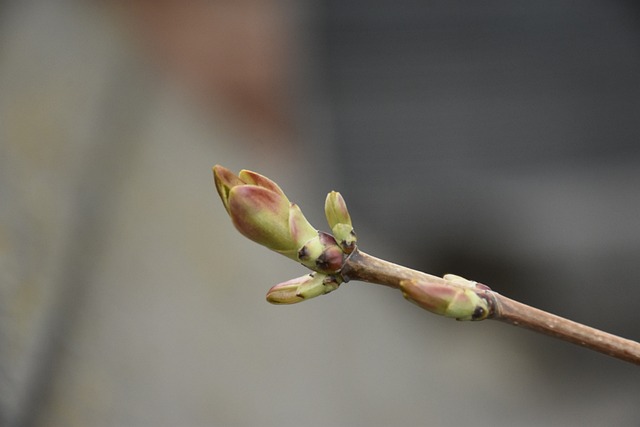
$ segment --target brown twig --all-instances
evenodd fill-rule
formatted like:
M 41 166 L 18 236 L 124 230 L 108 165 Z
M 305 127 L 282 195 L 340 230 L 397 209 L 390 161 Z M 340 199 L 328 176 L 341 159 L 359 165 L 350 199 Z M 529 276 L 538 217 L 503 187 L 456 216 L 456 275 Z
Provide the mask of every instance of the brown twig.
M 494 292 L 497 301 L 496 310 L 493 318 L 513 325 L 529 329 L 603 353 L 616 358 L 640 365 L 640 343 L 613 335 L 541 310 L 510 299 Z
M 491 303 L 491 312 L 487 318 L 493 319 L 532 330 L 606 354 L 625 361 L 640 365 L 640 343 L 613 335 L 512 300 L 482 286 L 475 290 Z M 447 286 L 449 282 L 445 279 L 385 261 L 369 255 L 356 249 L 346 260 L 340 273 L 345 281 L 356 280 L 388 286 L 399 289 L 403 280 L 415 280 Z

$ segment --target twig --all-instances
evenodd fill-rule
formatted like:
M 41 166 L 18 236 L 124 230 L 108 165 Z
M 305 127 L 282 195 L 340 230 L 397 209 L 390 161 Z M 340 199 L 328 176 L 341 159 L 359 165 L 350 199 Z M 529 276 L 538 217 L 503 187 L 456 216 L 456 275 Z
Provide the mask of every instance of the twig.
M 496 299 L 496 311 L 493 318 L 497 320 L 536 331 L 548 335 L 603 353 L 616 358 L 640 365 L 640 343 L 611 334 L 558 316 L 513 300 L 494 292 Z
M 480 286 L 474 290 L 488 300 L 491 308 L 487 318 L 500 321 L 532 330 L 603 353 L 616 358 L 640 365 L 640 343 L 619 337 L 515 301 L 490 290 L 485 286 Z M 393 288 L 401 289 L 401 283 L 406 280 L 414 280 L 446 286 L 450 286 L 450 282 L 442 278 L 411 269 L 379 259 L 356 249 L 346 260 L 341 271 L 341 275 L 345 281 L 354 280 L 389 286 Z
M 294 304 L 334 291 L 344 282 L 358 280 L 398 288 L 408 300 L 433 313 L 462 320 L 477 321 L 487 319 L 497 320 L 543 333 L 636 364 L 640 365 L 640 343 L 618 337 L 514 301 L 491 290 L 488 286 L 453 275 L 446 275 L 442 278 L 414 270 L 367 255 L 358 249 L 357 240 L 344 199 L 337 191 L 329 193 L 325 202 L 325 212 L 332 234 L 317 231 L 306 219 L 298 206 L 290 202 L 278 185 L 269 179 L 254 172 L 243 170 L 237 176 L 227 169 L 218 165 L 213 168 L 216 189 L 235 227 L 246 237 L 308 267 L 313 273 L 275 285 L 267 292 L 267 301 L 276 304 Z

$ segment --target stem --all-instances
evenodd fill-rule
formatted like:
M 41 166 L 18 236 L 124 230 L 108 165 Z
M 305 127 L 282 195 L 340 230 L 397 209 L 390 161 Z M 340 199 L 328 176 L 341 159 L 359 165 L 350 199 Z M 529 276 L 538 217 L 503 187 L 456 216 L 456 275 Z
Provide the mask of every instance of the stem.
M 558 338 L 625 361 L 640 365 L 640 343 L 613 335 L 599 330 L 552 314 L 505 297 L 496 292 L 479 287 L 476 291 L 490 297 L 492 312 L 489 318 L 525 328 Z M 356 249 L 346 260 L 343 265 L 340 273 L 345 282 L 351 280 L 356 280 L 388 286 L 398 289 L 402 280 L 413 279 L 446 285 L 450 283 L 439 277 L 408 268 L 371 256 Z
M 383 285 L 398 289 L 400 288 L 400 281 L 407 279 L 434 280 L 444 281 L 444 279 L 399 265 L 374 257 L 356 249 L 346 260 L 343 265 L 340 273 L 345 282 L 352 280 L 356 280 Z
M 609 355 L 616 358 L 640 365 L 640 343 L 613 335 L 521 303 L 493 292 L 496 297 L 497 304 L 494 319 L 514 325 L 529 329 Z

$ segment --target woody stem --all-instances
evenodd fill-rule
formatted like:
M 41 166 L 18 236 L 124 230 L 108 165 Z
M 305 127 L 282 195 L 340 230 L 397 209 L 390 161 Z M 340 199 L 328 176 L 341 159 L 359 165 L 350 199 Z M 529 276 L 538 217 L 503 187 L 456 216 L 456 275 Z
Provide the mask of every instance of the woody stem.
M 561 317 L 507 298 L 494 291 L 481 290 L 490 296 L 492 308 L 489 318 L 532 330 L 603 353 L 621 360 L 640 365 L 640 343 L 611 334 L 599 330 Z M 446 285 L 450 283 L 439 277 L 401 266 L 369 255 L 356 249 L 346 260 L 342 267 L 340 274 L 345 281 L 354 280 L 383 285 L 399 289 L 401 280 L 419 280 Z

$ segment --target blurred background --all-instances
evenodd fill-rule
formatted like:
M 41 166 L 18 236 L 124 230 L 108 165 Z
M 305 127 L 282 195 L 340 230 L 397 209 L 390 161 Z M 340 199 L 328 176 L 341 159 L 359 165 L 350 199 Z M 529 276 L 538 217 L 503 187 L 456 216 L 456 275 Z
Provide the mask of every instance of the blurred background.
M 351 282 L 328 296 L 295 306 L 273 307 L 263 300 L 269 286 L 303 274 L 303 268 L 242 238 L 233 228 L 214 190 L 210 169 L 214 164 L 255 170 L 275 179 L 315 225 L 324 230 L 323 205 L 326 192 L 336 189 L 346 196 L 363 251 L 438 275 L 453 273 L 477 280 L 514 299 L 634 340 L 640 340 L 637 304 L 640 298 L 640 7 L 632 1 L 461 2 L 457 1 L 292 1 L 288 0 L 148 1 L 0 0 L 0 426 L 565 426 L 638 425 L 640 421 L 640 372 L 636 367 L 578 347 L 495 322 L 463 323 L 435 317 L 404 301 L 398 291 Z

